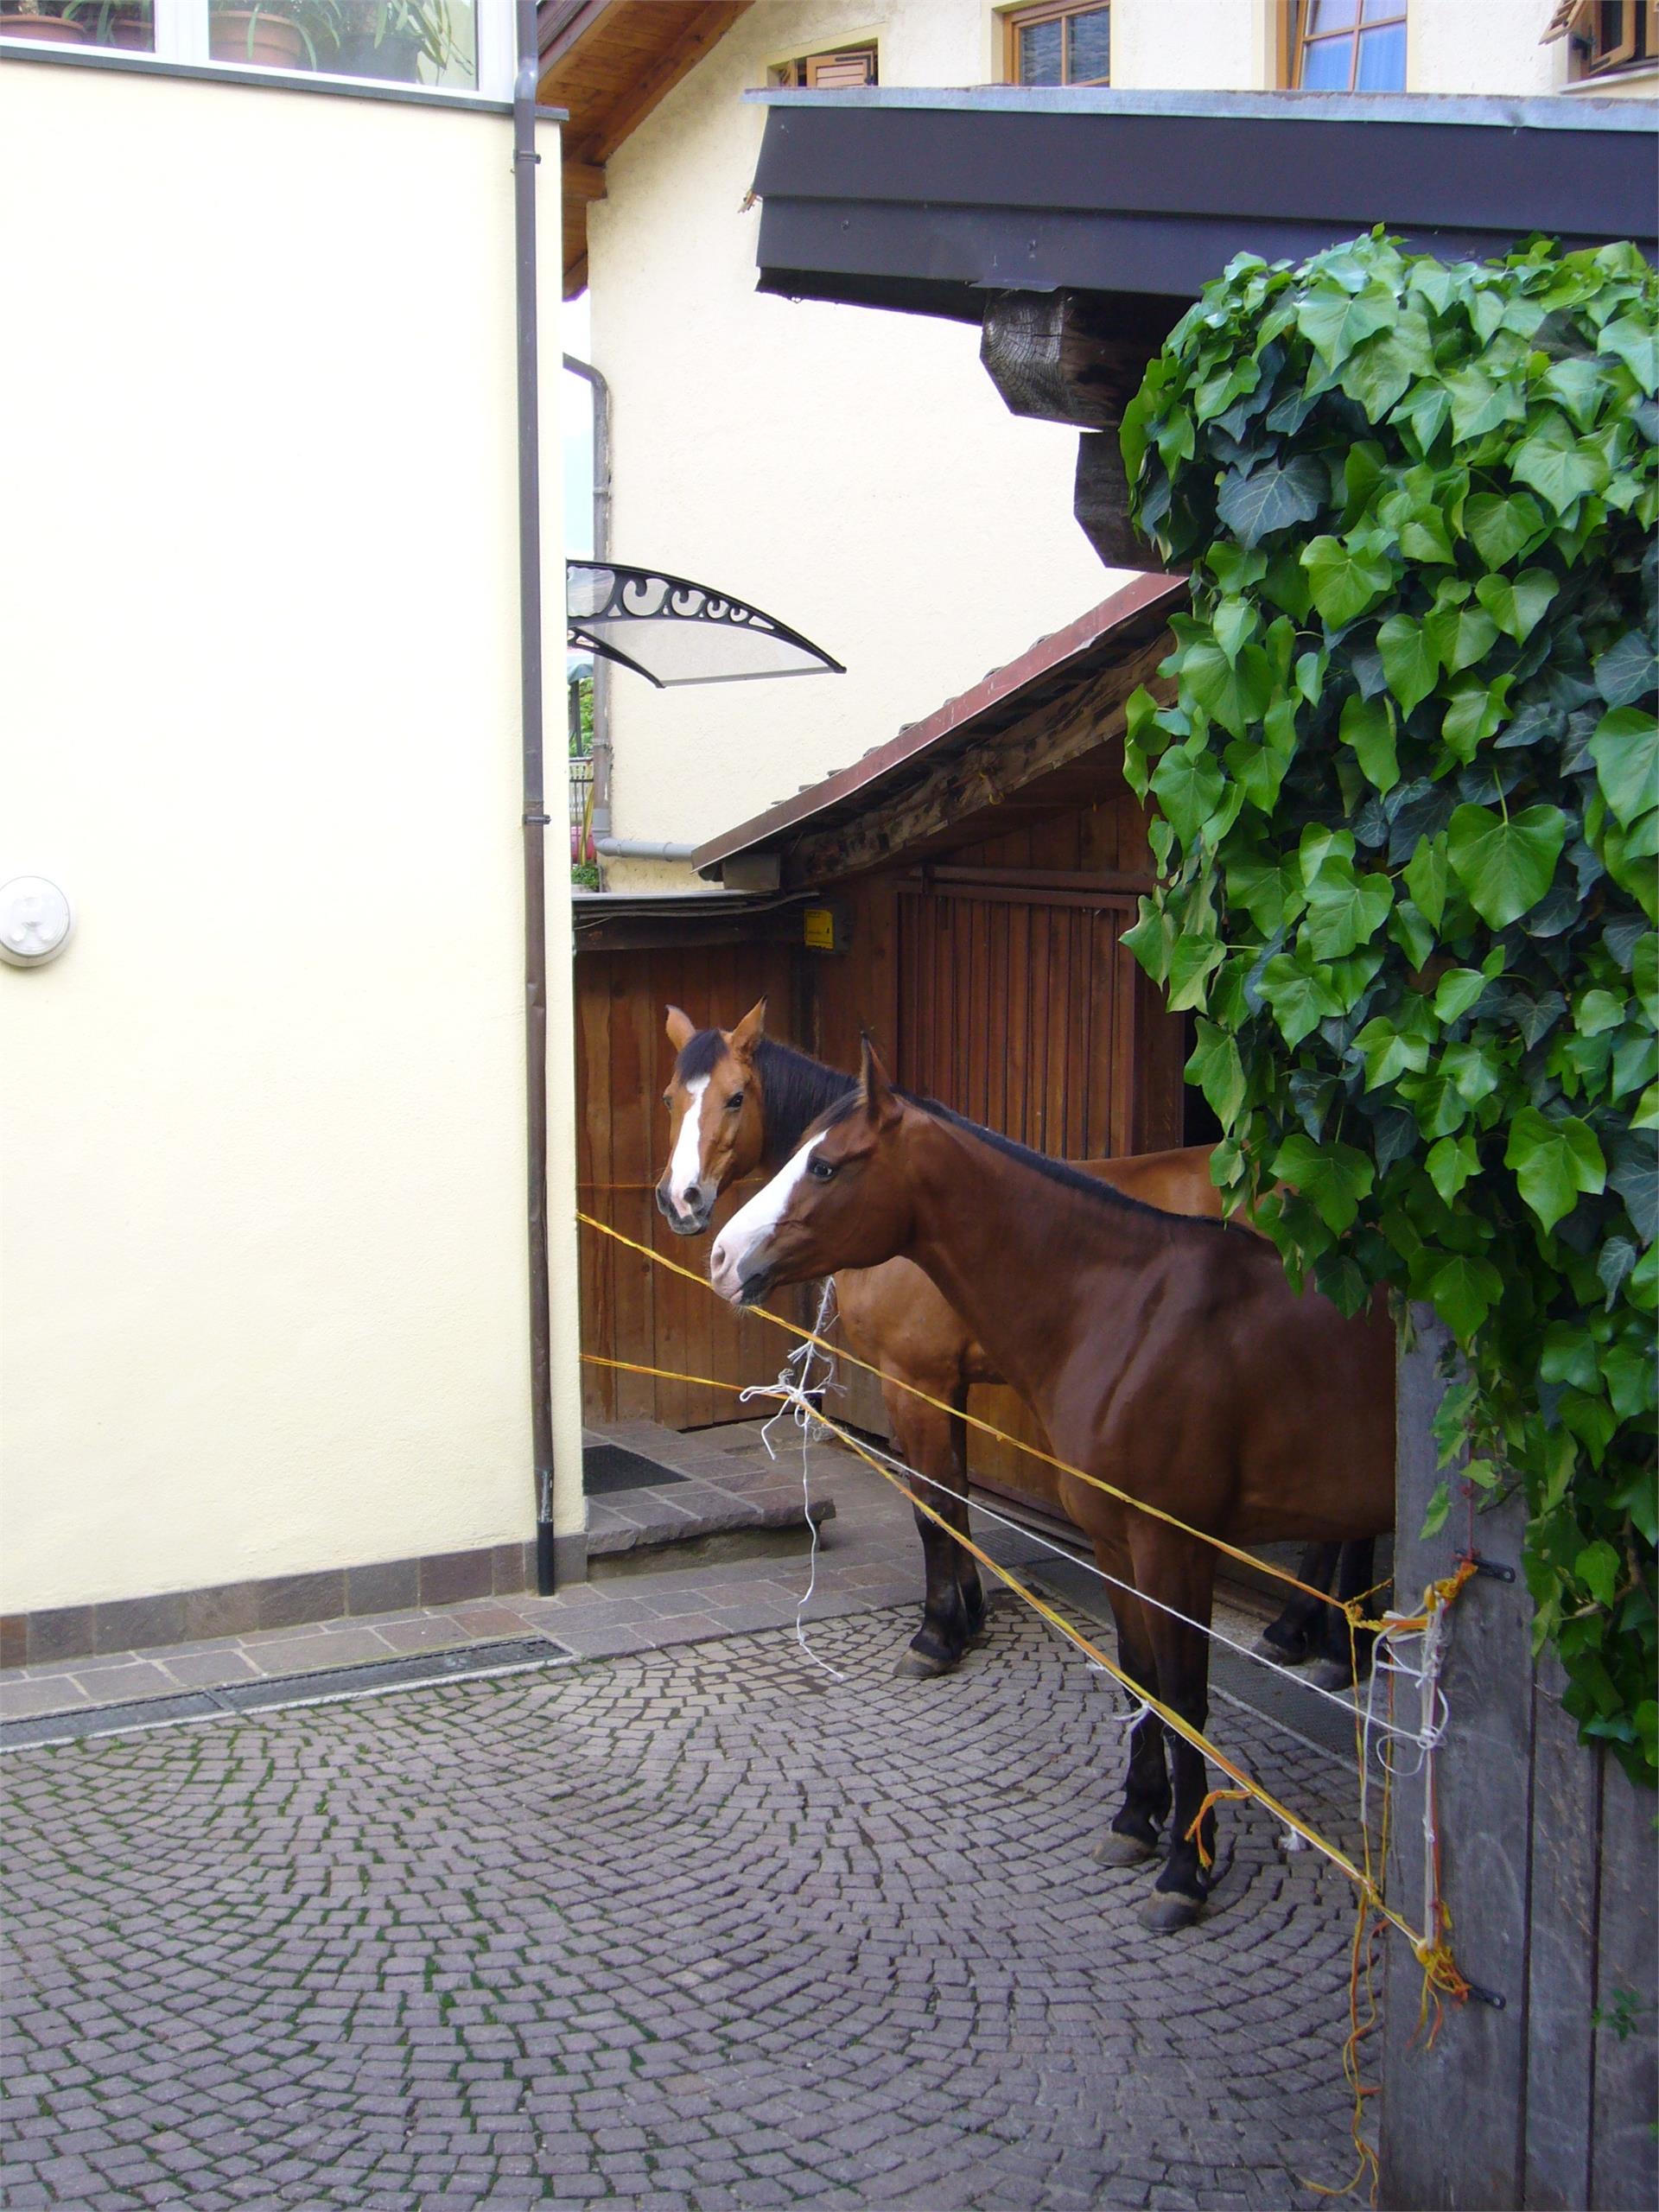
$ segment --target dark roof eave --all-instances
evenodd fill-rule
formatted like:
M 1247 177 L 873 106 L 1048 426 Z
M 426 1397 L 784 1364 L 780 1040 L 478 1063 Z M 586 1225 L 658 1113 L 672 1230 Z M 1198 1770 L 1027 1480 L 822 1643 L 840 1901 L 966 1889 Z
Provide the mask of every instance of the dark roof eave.
M 1375 96 L 1042 92 L 995 86 L 964 92 L 880 90 L 758 95 L 769 111 L 755 183 L 763 202 L 759 254 L 760 289 L 978 321 L 986 291 L 1067 288 L 1185 302 L 1239 251 L 1295 259 L 1382 221 L 1414 247 L 1451 257 L 1497 256 L 1536 229 L 1576 247 L 1630 236 L 1652 254 L 1659 245 L 1653 178 L 1654 122 L 1645 105 L 1628 101 Z

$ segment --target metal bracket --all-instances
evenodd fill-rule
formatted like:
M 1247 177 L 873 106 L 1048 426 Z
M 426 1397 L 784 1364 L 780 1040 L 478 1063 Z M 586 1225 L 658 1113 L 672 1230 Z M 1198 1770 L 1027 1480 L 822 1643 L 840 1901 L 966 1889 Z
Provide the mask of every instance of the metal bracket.
M 1471 1551 L 1459 1555 L 1473 1565 L 1478 1574 L 1512 1585 L 1516 1580 L 1516 1571 L 1512 1567 L 1491 1561 Z
M 1500 2012 L 1507 2010 L 1507 1999 L 1503 1994 L 1471 1983 L 1467 1983 L 1467 1993 L 1470 1997 L 1493 2010 Z
M 526 812 L 522 817 L 524 826 L 546 826 L 550 824 L 553 817 L 547 813 L 533 813 Z

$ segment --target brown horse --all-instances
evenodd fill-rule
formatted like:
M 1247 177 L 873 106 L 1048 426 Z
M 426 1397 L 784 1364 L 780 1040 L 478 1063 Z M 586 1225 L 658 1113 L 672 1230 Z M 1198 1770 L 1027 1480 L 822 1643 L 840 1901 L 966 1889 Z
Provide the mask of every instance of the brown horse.
M 671 1118 L 671 1157 L 655 1191 L 659 1211 L 677 1234 L 706 1230 L 716 1198 L 732 1183 L 763 1166 L 770 1173 L 791 1156 L 810 1122 L 855 1089 L 855 1080 L 765 1036 L 763 999 L 732 1030 L 697 1029 L 677 1007 L 667 1008 L 666 1033 L 677 1055 L 664 1098 Z M 969 1532 L 965 1432 L 961 1417 L 970 1384 L 1004 1379 L 931 1280 L 906 1259 L 836 1274 L 836 1304 L 846 1343 L 855 1355 L 879 1370 L 896 1451 L 918 1474 L 942 1488 L 926 1491 L 927 1501 L 964 1535 Z M 983 1624 L 984 1599 L 976 1563 L 925 1515 L 917 1513 L 926 1567 L 922 1625 L 898 1664 L 899 1674 L 932 1678 L 955 1668 Z M 1169 1211 L 1220 1217 L 1222 1198 L 1209 1177 L 1210 1148 L 1196 1147 L 1088 1163 L 1088 1172 L 1130 1195 Z M 925 1403 L 904 1385 L 925 1391 L 954 1411 Z
M 714 1287 L 737 1305 L 753 1303 L 775 1286 L 906 1255 L 925 1269 L 1040 1420 L 1061 1459 L 1232 1544 L 1293 1537 L 1336 1541 L 1379 1535 L 1392 1522 L 1394 1339 L 1384 1315 L 1346 1320 L 1318 1294 L 1294 1294 L 1272 1248 L 1246 1230 L 1156 1211 L 1092 1179 L 893 1089 L 867 1042 L 861 1086 L 823 1115 L 783 1169 L 726 1224 L 710 1255 Z M 1072 1477 L 1061 1478 L 1062 1499 L 1110 1578 L 1120 1659 L 1128 1675 L 1198 1731 L 1208 1723 L 1208 1628 L 1217 1554 L 1209 1543 Z M 1200 1853 L 1213 1852 L 1214 1815 L 1198 1816 L 1206 1790 L 1203 1755 L 1171 1731 L 1174 1806 L 1166 1859 L 1145 1914 L 1155 1929 L 1185 1926 L 1201 1911 L 1208 1891 Z M 1112 1821 L 1108 1853 L 1122 1863 L 1154 1854 L 1172 1796 L 1161 1721 L 1148 1711 L 1134 1726 L 1124 1802 Z

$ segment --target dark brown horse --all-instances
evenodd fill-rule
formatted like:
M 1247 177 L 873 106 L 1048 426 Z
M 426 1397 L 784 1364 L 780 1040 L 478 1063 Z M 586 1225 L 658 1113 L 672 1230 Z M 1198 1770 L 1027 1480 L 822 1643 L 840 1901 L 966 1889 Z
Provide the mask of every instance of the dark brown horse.
M 680 1008 L 669 1007 L 665 1027 L 677 1058 L 664 1096 L 671 1119 L 670 1157 L 655 1193 L 660 1212 L 677 1234 L 704 1231 L 719 1194 L 732 1183 L 763 1166 L 770 1173 L 791 1156 L 810 1122 L 856 1089 L 855 1079 L 765 1036 L 763 999 L 731 1030 L 696 1029 Z M 836 1272 L 836 1301 L 843 1337 L 855 1356 L 879 1370 L 895 1448 L 908 1465 L 939 1490 L 924 1489 L 928 1502 L 965 1536 L 969 1530 L 964 1409 L 969 1386 L 1004 1379 L 928 1275 L 903 1258 L 873 1268 Z M 899 1673 L 931 1678 L 955 1668 L 983 1624 L 984 1599 L 976 1563 L 929 1516 L 917 1514 L 926 1567 L 922 1625 L 897 1666 Z M 1171 1211 L 1220 1216 L 1221 1198 L 1209 1175 L 1208 1147 L 1087 1162 L 1087 1171 L 1143 1201 Z M 946 1412 L 913 1395 L 917 1389 L 954 1410 Z
M 763 999 L 731 1029 L 697 1028 L 677 1007 L 667 1007 L 665 1030 L 676 1057 L 664 1098 L 670 1116 L 670 1158 L 655 1191 L 658 1210 L 678 1235 L 706 1231 L 715 1201 L 730 1185 L 761 1169 L 771 1174 L 796 1150 L 810 1122 L 857 1087 L 854 1078 L 765 1035 Z M 874 1268 L 840 1270 L 836 1278 L 838 1312 L 849 1350 L 880 1371 L 892 1436 L 900 1457 L 926 1481 L 928 1502 L 964 1535 L 969 1532 L 965 1425 L 961 1418 L 971 1384 L 1001 1381 L 992 1362 L 930 1279 L 906 1259 Z M 926 1568 L 924 1619 L 896 1671 L 927 1679 L 955 1668 L 983 1624 L 984 1599 L 976 1563 L 927 1515 L 917 1513 Z M 1199 1147 L 1081 1163 L 1089 1173 L 1165 1211 L 1221 1217 L 1221 1197 L 1209 1176 L 1210 1147 Z M 1319 1659 L 1321 1679 L 1332 1685 L 1351 1681 L 1352 1651 L 1340 1616 L 1299 1593 L 1263 1633 L 1262 1649 L 1283 1664 Z M 1371 1546 L 1309 1546 L 1297 1569 L 1302 1582 L 1351 1594 L 1371 1583 Z M 955 1410 L 947 1413 L 913 1394 L 918 1389 Z
M 1391 1524 L 1393 1500 L 1393 1338 L 1383 1315 L 1347 1321 L 1318 1294 L 1294 1294 L 1272 1248 L 1249 1230 L 1156 1211 L 1092 1179 L 893 1089 L 867 1044 L 861 1086 L 823 1116 L 782 1170 L 726 1224 L 711 1254 L 711 1281 L 734 1303 L 754 1303 L 775 1286 L 906 1255 L 925 1271 L 1039 1418 L 1061 1459 L 1208 1535 L 1237 1545 L 1292 1537 L 1333 1542 L 1378 1535 Z M 1128 1675 L 1198 1731 L 1208 1723 L 1208 1628 L 1217 1554 L 1210 1544 L 1072 1476 L 1060 1478 L 1065 1510 L 1088 1534 L 1111 1586 L 1120 1659 Z M 1170 1731 L 1174 1790 L 1167 1849 L 1146 1916 L 1155 1929 L 1185 1926 L 1201 1910 L 1208 1890 L 1198 1846 L 1213 1850 L 1202 1754 Z M 1134 1727 L 1124 1802 L 1112 1821 L 1108 1850 L 1122 1861 L 1154 1855 L 1172 1797 L 1162 1722 L 1147 1712 Z

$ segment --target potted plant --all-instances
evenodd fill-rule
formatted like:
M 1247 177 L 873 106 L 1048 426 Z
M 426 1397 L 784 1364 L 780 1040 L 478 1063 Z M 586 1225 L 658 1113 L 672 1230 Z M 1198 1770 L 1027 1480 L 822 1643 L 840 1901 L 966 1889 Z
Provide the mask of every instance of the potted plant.
M 455 57 L 459 49 L 449 0 L 340 0 L 341 27 L 337 67 L 345 73 L 400 81 L 415 82 L 421 60 L 427 59 L 440 74 Z
M 338 0 L 210 0 L 210 54 L 214 60 L 289 69 L 327 67 L 338 52 L 340 40 L 341 10 Z
M 154 46 L 153 0 L 66 0 L 62 9 L 63 20 L 85 27 L 85 35 L 95 45 L 126 50 L 151 51 Z
M 0 36 L 35 41 L 74 44 L 86 42 L 87 32 L 81 23 L 67 19 L 52 0 L 0 0 Z

